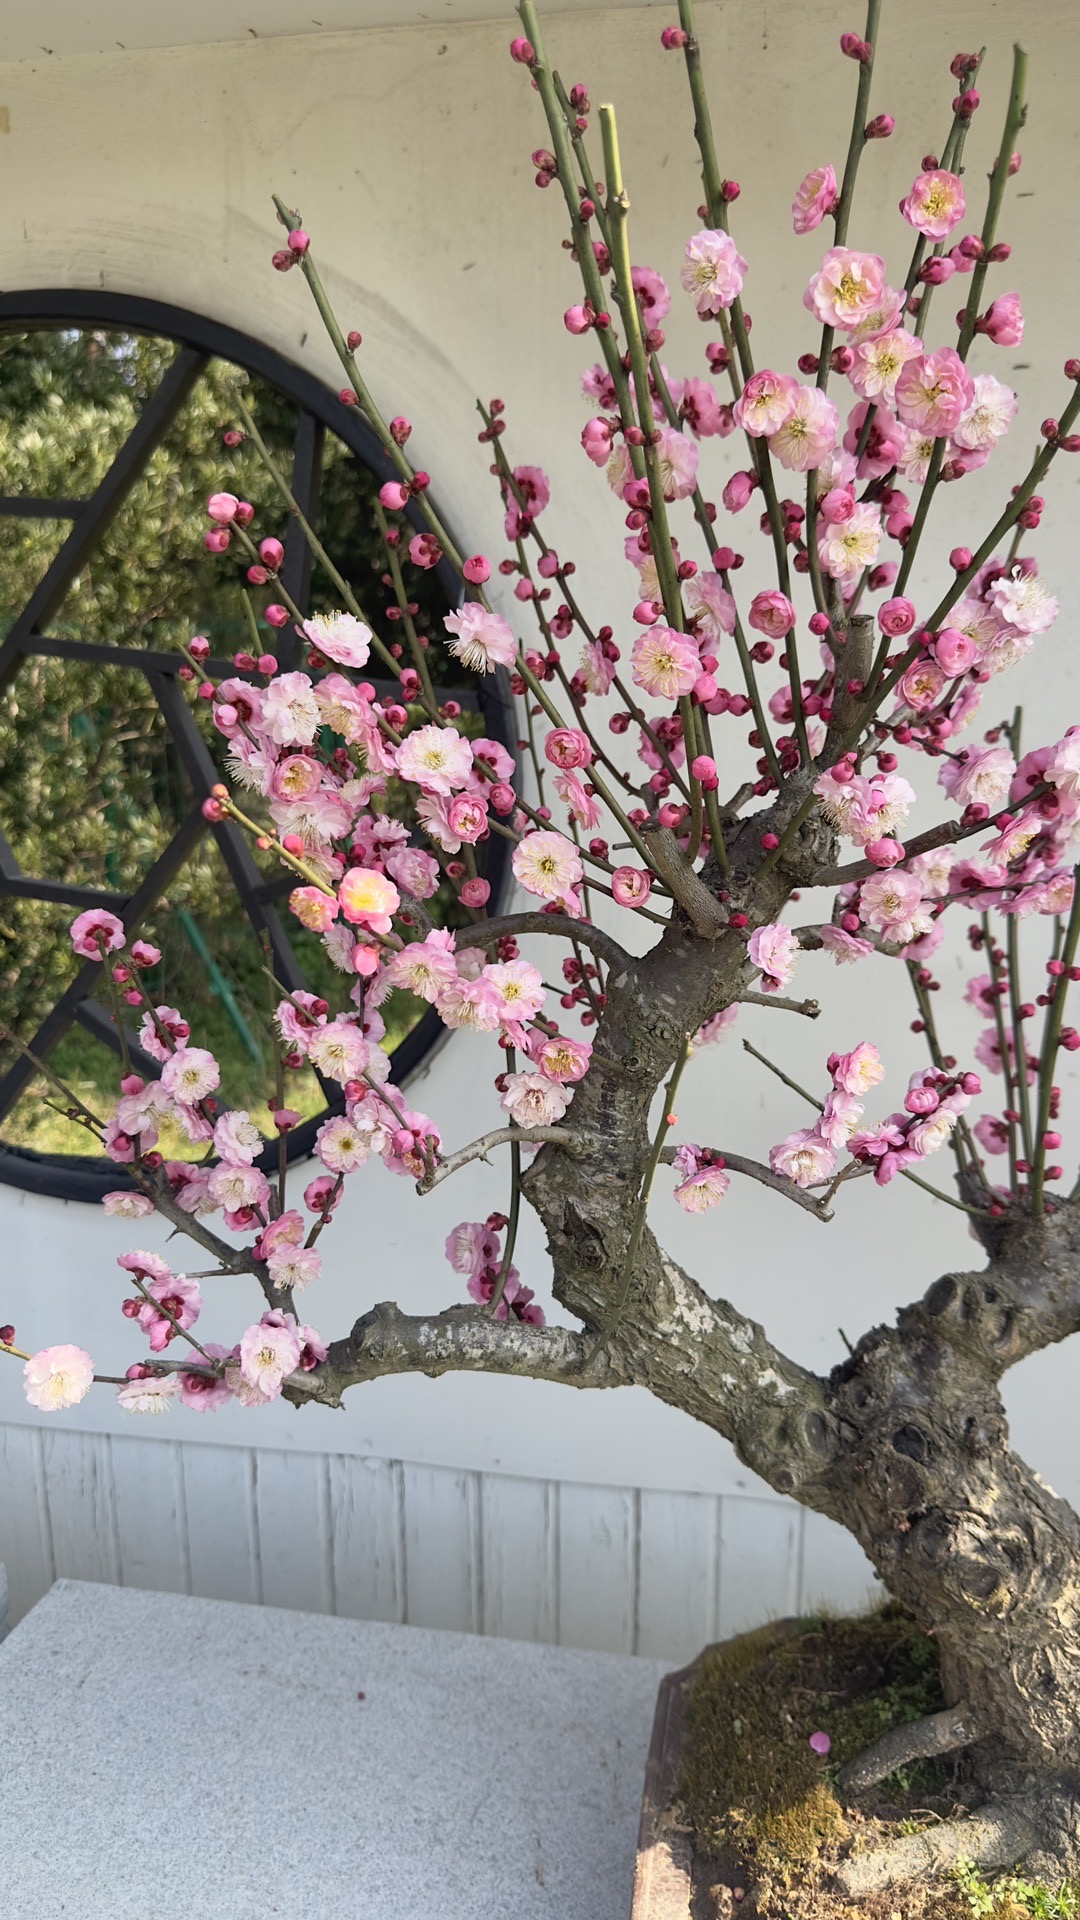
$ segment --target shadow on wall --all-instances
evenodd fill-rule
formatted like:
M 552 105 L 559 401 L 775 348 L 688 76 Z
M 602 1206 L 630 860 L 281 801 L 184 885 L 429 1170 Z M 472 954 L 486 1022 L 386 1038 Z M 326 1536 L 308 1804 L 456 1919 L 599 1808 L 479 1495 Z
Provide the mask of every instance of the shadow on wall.
M 685 1662 L 716 1637 L 823 1602 L 858 1609 L 876 1588 L 871 1568 L 849 1534 L 790 1502 L 535 1480 L 346 1455 L 285 1452 L 10 1426 L 0 1428 L 0 1482 L 5 1490 L 0 1549 L 10 1580 L 13 1623 L 62 1576 Z

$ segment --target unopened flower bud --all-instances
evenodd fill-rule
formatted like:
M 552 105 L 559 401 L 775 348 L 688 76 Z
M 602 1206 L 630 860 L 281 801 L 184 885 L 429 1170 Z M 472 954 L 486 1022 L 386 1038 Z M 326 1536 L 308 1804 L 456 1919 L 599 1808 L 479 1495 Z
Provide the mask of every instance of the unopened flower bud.
M 264 618 L 267 624 L 275 628 L 282 628 L 288 623 L 290 616 L 287 608 L 277 603 L 272 603 L 264 609 Z
M 878 839 L 866 846 L 866 855 L 877 868 L 888 869 L 900 863 L 905 858 L 905 849 L 903 845 L 891 837 L 886 836 Z
M 510 44 L 510 56 L 512 60 L 520 64 L 531 66 L 535 63 L 536 56 L 534 47 L 526 37 L 518 36 Z
M 876 115 L 866 126 L 864 130 L 864 138 L 869 139 L 881 139 L 890 137 L 895 129 L 895 119 L 890 113 Z
M 691 763 L 691 774 L 705 791 L 715 791 L 720 783 L 715 761 L 708 755 L 702 754 L 695 757 Z
M 460 887 L 459 896 L 465 906 L 476 909 L 486 905 L 491 895 L 490 883 L 481 876 L 467 878 Z
M 667 50 L 678 50 L 684 48 L 688 42 L 688 36 L 683 28 L 675 26 L 669 26 L 661 31 L 661 44 Z

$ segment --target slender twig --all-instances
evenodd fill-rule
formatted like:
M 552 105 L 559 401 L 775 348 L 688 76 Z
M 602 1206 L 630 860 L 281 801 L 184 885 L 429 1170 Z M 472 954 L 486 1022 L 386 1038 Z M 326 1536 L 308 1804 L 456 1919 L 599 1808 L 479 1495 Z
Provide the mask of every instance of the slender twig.
M 630 956 L 613 937 L 589 921 L 572 919 L 567 916 L 536 911 L 518 913 L 490 919 L 474 926 L 457 930 L 455 938 L 457 948 L 488 945 L 502 938 L 541 934 L 578 941 L 619 973 L 625 972 L 633 963 Z
M 800 1001 L 776 995 L 753 992 L 744 992 L 739 995 L 739 1004 L 750 1004 L 799 1014 L 812 1019 L 817 1019 L 822 1011 L 816 999 L 807 999 Z
M 540 1144 L 556 1145 L 573 1154 L 583 1153 L 586 1149 L 582 1137 L 565 1128 L 554 1126 L 539 1126 L 527 1128 L 506 1127 L 495 1130 L 479 1138 L 466 1147 L 439 1162 L 432 1171 L 423 1175 L 416 1183 L 418 1193 L 426 1194 L 455 1172 L 476 1159 L 486 1159 L 489 1151 L 498 1146 L 515 1142 L 519 1145 Z
M 825 1223 L 833 1217 L 826 1207 L 829 1195 L 819 1198 L 800 1188 L 792 1181 L 776 1173 L 764 1164 L 721 1148 L 713 1150 L 719 1154 L 726 1168 L 752 1179 L 793 1202 Z M 663 1147 L 660 1158 L 662 1164 L 673 1164 L 678 1148 Z

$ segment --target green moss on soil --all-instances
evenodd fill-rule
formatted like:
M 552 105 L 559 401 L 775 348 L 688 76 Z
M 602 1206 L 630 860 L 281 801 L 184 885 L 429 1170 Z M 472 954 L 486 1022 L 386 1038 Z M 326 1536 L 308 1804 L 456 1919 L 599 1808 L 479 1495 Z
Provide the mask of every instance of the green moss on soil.
M 943 1704 L 935 1646 L 904 1610 L 892 1605 L 855 1620 L 817 1616 L 802 1620 L 786 1638 L 770 1627 L 727 1643 L 708 1655 L 687 1699 L 688 1740 L 679 1793 L 701 1848 L 718 1854 L 731 1849 L 780 1880 L 800 1872 L 837 1848 L 852 1830 L 832 1784 L 837 1771 L 888 1729 L 939 1710 Z M 940 1776 L 924 1765 L 888 1782 L 905 1794 L 922 1786 L 931 1793 Z M 808 1746 L 811 1733 L 825 1731 L 833 1744 L 826 1760 Z

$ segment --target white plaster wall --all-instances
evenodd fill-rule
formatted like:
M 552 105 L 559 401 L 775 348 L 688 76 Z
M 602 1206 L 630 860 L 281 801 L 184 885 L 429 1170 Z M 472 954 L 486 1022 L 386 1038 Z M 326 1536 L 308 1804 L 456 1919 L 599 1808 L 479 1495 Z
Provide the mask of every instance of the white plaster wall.
M 564 334 L 560 314 L 576 293 L 557 194 L 534 191 L 528 151 L 544 139 L 539 105 L 506 57 L 512 23 L 420 28 L 23 62 L 0 68 L 7 218 L 0 236 L 0 285 L 90 286 L 159 297 L 248 329 L 339 385 L 300 275 L 272 275 L 272 189 L 300 205 L 343 324 L 361 327 L 372 389 L 417 422 L 413 445 L 468 546 L 499 552 L 498 505 L 476 437 L 475 394 L 507 398 L 513 456 L 542 463 L 554 479 L 547 535 L 576 560 L 585 604 L 627 635 L 633 593 L 612 501 L 579 450 L 581 345 Z M 229 1409 L 214 1418 L 214 1444 L 365 1454 L 548 1479 L 738 1495 L 765 1493 L 722 1441 L 638 1392 L 584 1396 L 541 1384 L 455 1377 L 382 1381 L 353 1396 L 345 1412 Z M 794 186 L 810 165 L 842 158 L 854 72 L 835 52 L 847 4 L 713 5 L 700 8 L 724 166 L 744 184 L 736 216 L 759 362 L 787 366 L 813 339 L 800 304 L 818 242 L 793 238 L 787 211 Z M 654 1219 L 671 1248 L 708 1286 L 763 1320 L 799 1360 L 827 1370 L 853 1336 L 972 1252 L 962 1216 L 898 1182 L 883 1194 L 860 1184 L 831 1230 L 738 1182 L 722 1212 L 694 1222 L 660 1193 Z M 1057 0 L 1028 0 L 1020 21 L 1032 55 L 1024 168 L 1002 229 L 1015 253 L 994 288 L 1021 288 L 1029 321 L 1022 351 L 976 347 L 977 362 L 1016 384 L 1024 410 L 1009 452 L 945 496 L 945 517 L 919 559 L 916 597 L 931 591 L 951 544 L 991 521 L 1026 460 L 1041 418 L 1063 404 L 1062 360 L 1080 349 L 1075 189 L 1078 153 L 1073 77 L 1080 52 L 1080 14 Z M 972 218 L 1000 127 L 1017 9 L 991 0 L 941 6 L 897 0 L 881 37 L 875 109 L 896 113 L 897 137 L 868 149 L 851 243 L 884 249 L 901 278 L 911 238 L 895 207 L 924 151 L 940 148 L 949 114 L 948 60 L 957 47 L 989 43 L 981 110 L 968 147 Z M 565 76 L 620 104 L 636 258 L 661 266 L 673 282 L 699 195 L 680 59 L 660 54 L 656 13 L 631 11 L 555 18 L 548 35 Z M 351 1181 L 311 1318 L 336 1335 L 370 1302 L 392 1295 L 411 1310 L 437 1309 L 455 1296 L 441 1241 L 451 1224 L 497 1205 L 497 1184 L 473 1168 L 423 1202 L 376 1166 Z M 85 1208 L 0 1191 L 1 1309 L 33 1346 L 77 1337 L 111 1370 L 131 1357 L 112 1274 L 131 1232 Z M 817 1027 L 748 1009 L 741 1029 L 820 1086 L 826 1052 L 872 1034 L 883 1047 L 894 1091 L 921 1060 L 897 980 L 872 967 L 835 973 L 822 956 L 806 956 L 800 978 L 827 1006 Z M 1077 717 L 1075 555 L 1080 462 L 1062 459 L 1037 551 L 1065 606 L 1057 630 L 987 703 L 986 725 L 1023 698 L 1026 739 L 1052 738 Z M 730 1043 L 695 1060 L 680 1098 L 681 1135 L 760 1153 L 801 1120 L 799 1104 Z M 1075 1354 L 1061 1349 L 1026 1363 L 1007 1383 L 1016 1443 L 1061 1490 L 1077 1497 Z M 456 1145 L 495 1120 L 488 1051 L 461 1034 L 431 1060 L 414 1094 Z M 702 369 L 702 333 L 677 296 L 664 359 L 673 370 Z M 205 1334 L 232 1339 L 249 1311 L 238 1280 L 205 1315 Z M 33 1426 L 14 1366 L 0 1370 L 0 1421 Z M 79 1408 L 80 1430 L 131 1433 L 104 1396 Z M 751 557 L 743 579 L 765 584 L 768 557 L 748 514 L 736 528 Z M 543 1295 L 545 1267 L 539 1233 L 526 1221 L 519 1265 Z M 732 442 L 705 449 L 720 483 L 739 456 Z M 957 1012 L 952 1049 L 962 1055 L 976 1029 Z M 719 736 L 739 766 L 738 728 L 727 721 Z M 964 979 L 960 958 L 940 963 L 947 987 Z M 947 287 L 934 296 L 944 317 L 961 303 Z M 1066 1113 L 1066 1164 L 1075 1165 L 1077 1138 Z

